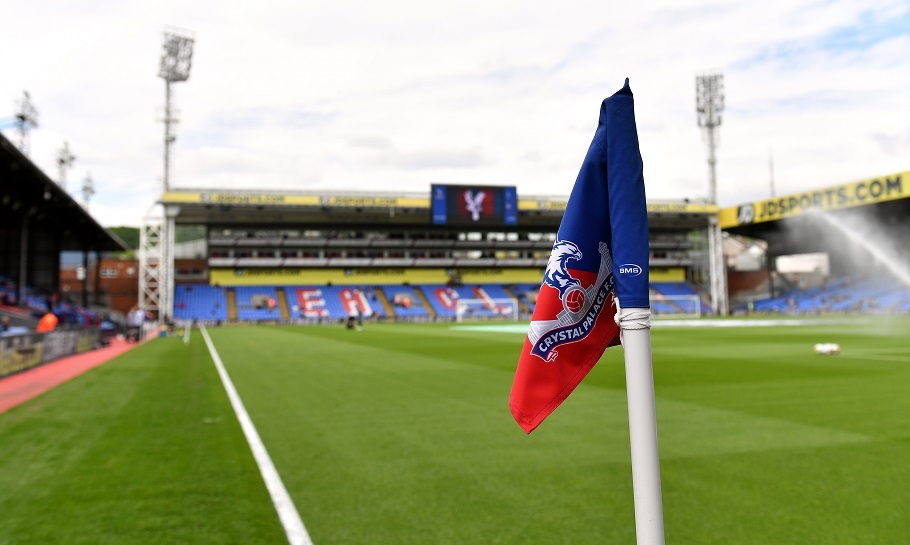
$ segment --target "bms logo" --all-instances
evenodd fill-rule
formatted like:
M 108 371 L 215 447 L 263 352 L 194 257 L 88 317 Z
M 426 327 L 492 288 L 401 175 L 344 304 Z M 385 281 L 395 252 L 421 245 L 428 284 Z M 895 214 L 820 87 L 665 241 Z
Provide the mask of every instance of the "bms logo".
M 634 276 L 632 277 L 642 274 L 643 270 L 639 265 L 633 264 L 626 264 L 619 266 L 618 271 L 620 275 Z

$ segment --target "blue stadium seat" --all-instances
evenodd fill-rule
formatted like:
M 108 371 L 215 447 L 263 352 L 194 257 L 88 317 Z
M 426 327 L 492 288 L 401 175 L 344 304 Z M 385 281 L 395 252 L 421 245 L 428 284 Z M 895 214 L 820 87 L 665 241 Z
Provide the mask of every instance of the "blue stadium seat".
M 234 289 L 237 312 L 237 320 L 242 321 L 272 321 L 279 320 L 281 316 L 277 303 L 278 296 L 276 286 L 239 286 Z M 275 301 L 275 305 L 271 307 L 267 304 L 269 300 Z
M 453 287 L 442 284 L 426 284 L 420 286 L 422 290 L 438 315 L 444 317 L 456 317 L 457 301 L 461 299 L 482 299 L 491 300 L 489 306 L 475 308 L 472 313 L 474 317 L 490 317 L 502 315 L 502 310 L 496 306 L 492 299 L 503 298 L 511 298 L 502 285 L 496 284 L 470 285 Z
M 373 288 L 361 286 L 347 285 L 336 286 L 316 285 L 285 286 L 291 317 L 297 319 L 315 319 L 319 318 L 336 319 L 343 319 L 353 314 L 359 308 L 365 317 L 376 316 L 387 316 Z
M 210 320 L 223 321 L 228 319 L 227 310 L 227 299 L 223 288 L 200 284 L 179 284 L 175 286 L 174 303 L 174 318 L 180 320 Z
M 651 289 L 663 295 L 669 296 L 686 295 L 698 295 L 697 290 L 689 284 L 684 282 L 655 282 L 650 284 Z
M 401 285 L 383 286 L 382 289 L 387 298 L 392 305 L 396 316 L 404 318 L 421 317 L 429 317 L 429 310 L 423 304 L 414 287 Z

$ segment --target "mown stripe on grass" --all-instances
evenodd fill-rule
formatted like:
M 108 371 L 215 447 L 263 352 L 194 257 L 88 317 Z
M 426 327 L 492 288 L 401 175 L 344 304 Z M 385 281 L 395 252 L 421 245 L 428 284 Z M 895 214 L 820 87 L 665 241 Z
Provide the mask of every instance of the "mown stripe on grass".
M 232 407 L 261 473 L 271 498 L 291 545 L 313 545 L 297 510 L 286 489 L 230 377 L 204 325 L 200 330 L 215 365 Z
M 621 349 L 611 349 L 579 389 L 529 438 L 512 422 L 506 403 L 522 335 L 449 330 L 446 325 L 368 326 L 360 333 L 339 327 L 230 329 L 211 332 L 292 496 L 303 506 L 310 531 L 320 545 L 351 543 L 634 543 L 627 426 Z M 871 345 L 863 331 L 815 327 L 655 331 L 654 347 L 668 537 L 679 542 L 776 544 L 785 541 L 834 544 L 900 542 L 908 529 L 905 510 L 908 444 L 907 375 L 904 364 L 859 362 L 813 356 L 812 343 L 832 339 L 854 348 Z M 903 345 L 899 338 L 872 339 L 871 346 Z M 869 502 L 862 496 L 873 490 L 879 496 Z
M 691 457 L 700 457 L 733 453 L 750 453 L 780 450 L 791 450 L 863 443 L 879 441 L 879 437 L 832 428 L 811 425 L 785 419 L 762 416 L 731 410 L 717 409 L 697 404 L 663 399 L 659 399 L 658 404 L 660 451 L 663 460 Z M 691 422 L 699 422 L 699 426 L 692 426 Z
M 437 356 L 395 351 L 387 346 L 400 346 L 385 329 L 381 347 L 357 344 L 362 335 L 335 336 L 327 329 L 312 329 L 311 335 L 264 328 L 251 339 L 226 330 L 209 330 L 224 356 L 224 361 L 293 497 L 297 500 L 315 542 L 327 545 L 334 543 L 574 543 L 590 541 L 595 534 L 617 542 L 634 540 L 628 458 L 628 429 L 624 423 L 625 403 L 623 392 L 590 391 L 600 417 L 605 423 L 592 430 L 590 418 L 573 419 L 568 411 L 560 423 L 538 431 L 530 441 L 512 419 L 507 402 L 511 371 L 485 367 L 472 357 L 467 360 L 451 359 L 471 353 L 451 350 L 451 344 L 433 338 L 424 348 Z M 589 501 L 580 513 L 577 501 L 552 500 L 568 487 Z M 591 406 L 579 401 L 577 408 L 588 412 Z M 585 524 L 565 526 L 566 519 Z
M 161 338 L 148 343 L 25 404 L 0 415 L 0 544 L 143 545 L 186 543 L 278 543 L 285 539 L 253 462 L 201 338 L 187 345 L 175 338 Z

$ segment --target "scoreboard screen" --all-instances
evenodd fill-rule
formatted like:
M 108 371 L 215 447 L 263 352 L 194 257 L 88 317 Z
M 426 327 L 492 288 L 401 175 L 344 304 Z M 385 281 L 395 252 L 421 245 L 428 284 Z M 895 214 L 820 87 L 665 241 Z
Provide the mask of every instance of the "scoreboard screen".
M 518 225 L 517 192 L 515 186 L 494 186 L 450 185 L 432 184 L 431 189 L 431 215 L 433 224 L 462 226 L 481 225 L 487 226 L 500 225 Z

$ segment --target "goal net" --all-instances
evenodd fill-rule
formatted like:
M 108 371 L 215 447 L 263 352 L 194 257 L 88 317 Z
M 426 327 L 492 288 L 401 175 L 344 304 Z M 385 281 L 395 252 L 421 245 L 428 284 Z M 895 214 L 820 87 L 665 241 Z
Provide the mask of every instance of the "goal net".
M 519 314 L 519 307 L 517 299 L 509 298 L 496 298 L 494 299 L 459 299 L 456 303 L 456 318 L 457 322 L 469 320 L 482 320 L 497 319 L 517 321 Z
M 684 317 L 692 317 L 697 318 L 702 316 L 702 306 L 700 296 L 696 294 L 686 295 L 657 295 L 651 294 L 650 303 L 652 316 L 663 317 L 663 316 Z

